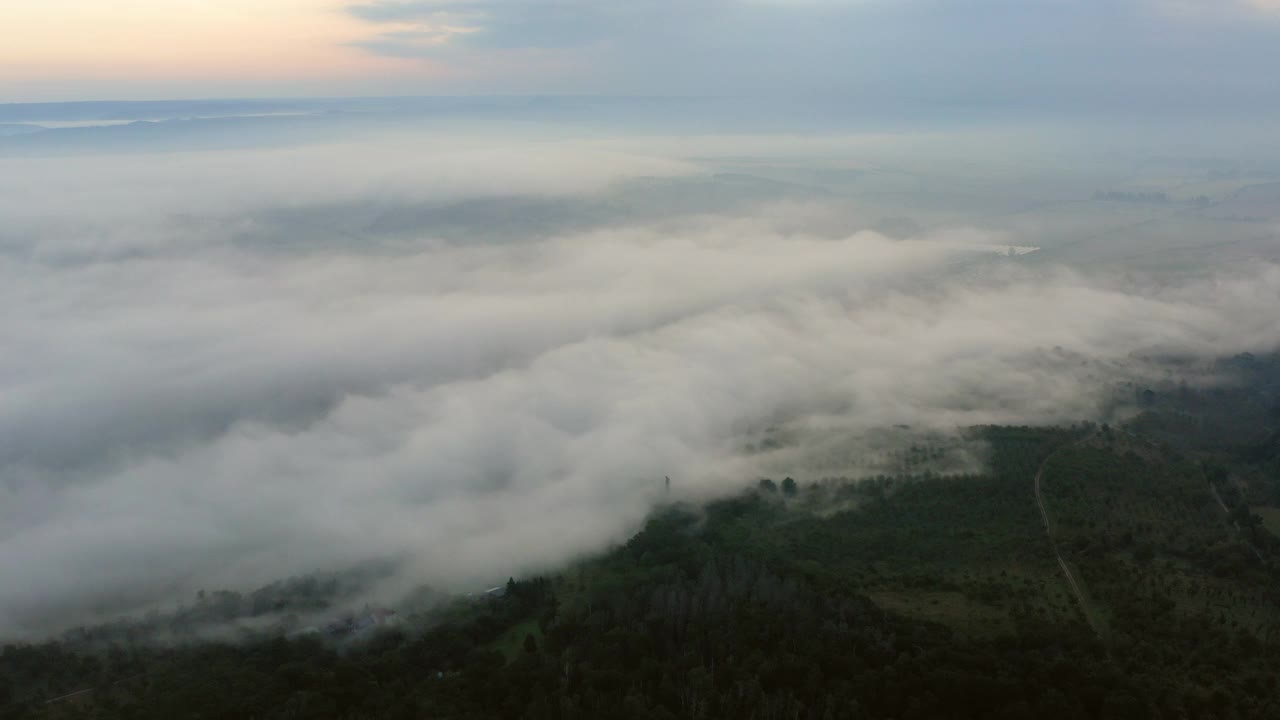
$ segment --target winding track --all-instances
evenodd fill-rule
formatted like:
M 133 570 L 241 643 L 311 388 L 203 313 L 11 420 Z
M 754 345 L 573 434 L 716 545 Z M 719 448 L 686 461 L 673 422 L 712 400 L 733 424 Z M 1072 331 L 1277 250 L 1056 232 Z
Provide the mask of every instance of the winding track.
M 1034 490 L 1036 500 L 1046 532 L 1057 561 L 1065 576 L 1068 583 L 1071 588 L 1088 623 L 1098 637 L 1102 637 L 1101 631 L 1095 624 L 1076 579 L 1058 550 L 1052 534 L 1041 489 L 1041 480 L 1043 472 L 1053 453 L 1049 454 L 1041 464 L 1034 478 Z

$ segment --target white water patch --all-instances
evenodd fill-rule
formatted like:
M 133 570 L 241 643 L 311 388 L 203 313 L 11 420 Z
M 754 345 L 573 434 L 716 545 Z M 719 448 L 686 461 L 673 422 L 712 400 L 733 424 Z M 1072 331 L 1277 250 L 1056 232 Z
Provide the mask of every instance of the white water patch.
M 39 120 L 29 121 L 25 124 L 39 127 L 47 130 L 121 126 L 137 123 L 153 123 L 173 121 L 182 121 L 254 118 L 287 117 L 305 116 L 315 114 L 310 112 L 296 111 L 292 112 L 215 114 L 211 115 L 166 115 L 110 119 L 68 120 Z

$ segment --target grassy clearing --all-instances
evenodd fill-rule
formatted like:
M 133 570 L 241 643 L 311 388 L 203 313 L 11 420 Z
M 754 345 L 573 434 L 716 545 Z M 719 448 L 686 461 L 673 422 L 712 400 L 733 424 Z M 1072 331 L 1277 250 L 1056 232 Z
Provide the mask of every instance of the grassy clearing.
M 959 592 L 943 591 L 868 590 L 866 594 L 882 608 L 905 616 L 938 623 L 948 626 L 965 637 L 975 639 L 1009 636 L 1015 633 L 1015 624 L 1007 610 L 978 602 Z
M 543 639 L 543 634 L 536 620 L 530 619 L 513 626 L 491 643 L 491 648 L 502 653 L 505 659 L 510 662 L 524 652 L 525 637 L 531 634 L 540 645 Z
M 1263 526 L 1266 530 L 1277 537 L 1280 537 L 1280 507 L 1258 507 L 1253 510 L 1262 518 Z

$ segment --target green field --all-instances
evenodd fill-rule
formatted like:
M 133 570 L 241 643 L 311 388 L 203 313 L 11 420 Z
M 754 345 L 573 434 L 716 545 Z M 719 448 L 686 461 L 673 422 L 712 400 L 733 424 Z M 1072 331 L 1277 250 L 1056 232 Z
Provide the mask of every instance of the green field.
M 1261 516 L 1265 529 L 1276 537 L 1280 539 L 1280 507 L 1258 507 L 1254 510 Z

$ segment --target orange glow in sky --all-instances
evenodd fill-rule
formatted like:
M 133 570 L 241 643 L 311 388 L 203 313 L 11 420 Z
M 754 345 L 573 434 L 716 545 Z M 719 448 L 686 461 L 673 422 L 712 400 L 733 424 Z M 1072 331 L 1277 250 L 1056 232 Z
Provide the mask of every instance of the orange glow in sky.
M 90 81 L 213 80 L 345 78 L 429 70 L 424 64 L 376 57 L 348 44 L 369 36 L 369 27 L 342 12 L 340 0 L 0 0 L 0 25 L 5 39 L 0 44 L 0 84 L 11 81 L 74 80 Z

